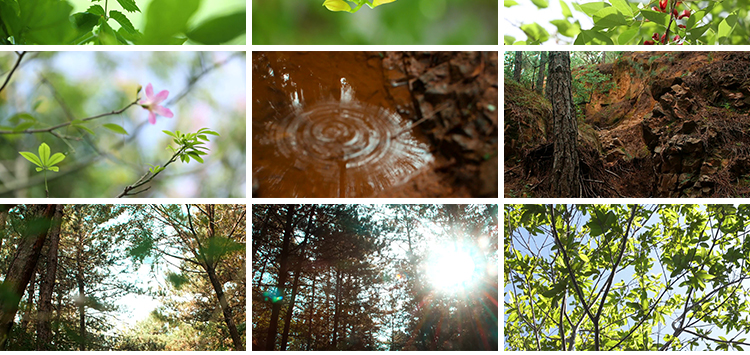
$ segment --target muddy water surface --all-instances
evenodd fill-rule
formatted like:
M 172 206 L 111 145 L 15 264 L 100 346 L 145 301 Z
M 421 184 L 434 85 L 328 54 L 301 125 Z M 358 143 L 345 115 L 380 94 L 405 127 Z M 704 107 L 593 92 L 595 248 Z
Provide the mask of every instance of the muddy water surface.
M 397 85 L 385 81 L 380 56 L 357 52 L 255 52 L 253 56 L 253 133 L 253 179 L 258 188 L 256 197 L 366 197 L 378 195 L 404 183 L 425 169 L 433 160 L 425 140 L 410 128 L 411 121 L 396 111 L 408 114 L 401 106 L 397 107 L 385 85 Z

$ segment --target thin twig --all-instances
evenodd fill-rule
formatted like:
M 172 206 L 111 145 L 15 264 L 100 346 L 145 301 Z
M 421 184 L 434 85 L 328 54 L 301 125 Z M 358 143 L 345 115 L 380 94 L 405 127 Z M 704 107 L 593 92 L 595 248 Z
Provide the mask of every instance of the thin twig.
M 0 130 L 0 134 L 27 134 L 40 133 L 51 132 L 57 129 L 69 126 L 72 124 L 72 120 L 71 122 L 66 122 L 53 126 L 47 128 L 37 129 L 29 129 L 21 131 L 5 130 Z M 81 119 L 80 121 L 84 122 L 108 116 L 120 114 L 127 110 L 129 108 L 137 104 L 137 99 L 121 109 Z
M 118 195 L 117 198 L 121 198 L 127 196 L 131 196 L 147 191 L 150 187 L 144 189 L 136 192 L 130 192 L 133 190 L 149 182 L 154 178 L 169 165 L 177 160 L 177 157 L 186 149 L 183 147 L 173 155 L 170 159 L 162 168 L 162 169 L 154 173 L 150 171 L 141 176 L 134 184 L 126 186 L 123 191 L 123 192 Z
M 17 60 L 14 66 L 11 70 L 3 84 L 0 88 L 0 93 L 6 87 L 10 80 L 12 76 L 20 64 L 23 58 L 26 54 L 27 52 L 25 51 L 20 53 L 16 52 L 18 56 Z

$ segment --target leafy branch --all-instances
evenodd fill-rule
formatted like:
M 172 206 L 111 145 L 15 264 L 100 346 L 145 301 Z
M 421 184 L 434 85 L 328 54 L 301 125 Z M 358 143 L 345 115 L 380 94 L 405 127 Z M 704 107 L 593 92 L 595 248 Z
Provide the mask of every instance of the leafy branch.
M 166 169 L 166 167 L 180 159 L 183 163 L 187 163 L 192 159 L 201 163 L 205 162 L 201 156 L 207 155 L 208 148 L 203 145 L 209 141 L 207 135 L 219 136 L 219 134 L 206 128 L 202 128 L 195 133 L 188 133 L 184 134 L 179 131 L 173 132 L 164 130 L 163 132 L 173 138 L 173 142 L 177 144 L 179 148 L 168 147 L 173 153 L 170 159 L 162 166 L 152 166 L 147 173 L 145 173 L 133 184 L 126 186 L 122 192 L 116 197 L 120 198 L 139 194 L 148 190 L 150 186 L 137 191 L 134 191 L 153 180 L 157 175 Z

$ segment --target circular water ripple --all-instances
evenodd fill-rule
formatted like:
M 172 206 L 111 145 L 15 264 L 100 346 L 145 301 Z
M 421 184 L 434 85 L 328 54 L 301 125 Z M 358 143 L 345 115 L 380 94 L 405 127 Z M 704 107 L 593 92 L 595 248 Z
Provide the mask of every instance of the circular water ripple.
M 273 189 L 279 197 L 363 197 L 375 195 L 381 191 L 405 182 L 432 160 L 426 145 L 416 140 L 410 132 L 403 132 L 410 125 L 401 116 L 385 109 L 353 100 L 349 101 L 323 101 L 307 107 L 303 105 L 275 124 L 272 133 L 277 150 L 289 166 L 268 167 L 276 171 Z
M 325 165 L 335 162 L 345 163 L 346 169 L 374 163 L 382 159 L 391 147 L 391 140 L 400 130 L 399 118 L 382 109 L 369 107 L 355 103 L 325 102 L 292 114 L 284 120 L 286 124 L 280 127 L 283 139 L 277 140 L 280 152 L 288 157 L 307 157 L 310 163 Z

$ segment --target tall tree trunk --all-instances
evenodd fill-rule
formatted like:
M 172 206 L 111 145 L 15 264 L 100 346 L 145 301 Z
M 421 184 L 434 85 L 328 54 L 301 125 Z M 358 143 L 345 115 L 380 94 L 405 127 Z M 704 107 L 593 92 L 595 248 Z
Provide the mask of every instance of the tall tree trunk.
M 313 316 L 315 304 L 314 299 L 315 301 L 315 286 L 317 278 L 315 274 L 312 274 L 312 282 L 310 294 L 310 301 L 308 302 L 309 310 L 308 323 L 307 346 L 306 350 L 312 350 L 312 345 L 313 323 Z
M 48 234 L 56 205 L 31 205 L 27 215 L 27 222 L 14 256 L 11 262 L 4 281 L 0 286 L 8 296 L 0 298 L 0 349 L 5 350 L 14 318 L 17 312 L 20 300 L 34 272 L 43 246 Z
M 31 321 L 33 309 L 36 278 L 36 272 L 33 272 L 29 283 L 27 295 L 27 303 L 22 318 L 21 322 L 21 326 L 23 329 L 27 329 L 29 324 Z
M 279 257 L 280 263 L 277 290 L 283 298 L 288 270 L 289 247 L 293 230 L 293 220 L 295 209 L 295 205 L 287 205 L 287 217 L 284 234 L 282 248 Z M 278 301 L 273 304 L 271 317 L 266 340 L 266 350 L 273 351 L 275 347 L 275 341 L 277 332 L 279 315 L 281 307 L 281 301 Z
M 339 324 L 340 320 L 341 302 L 341 290 L 342 274 L 340 270 L 337 270 L 336 275 L 335 305 L 334 310 L 333 338 L 332 339 L 332 351 L 337 349 L 338 336 Z
M 86 334 L 85 311 L 85 302 L 86 304 L 84 271 L 83 260 L 84 234 L 79 232 L 79 239 L 76 254 L 77 267 L 76 280 L 78 288 L 78 294 L 76 302 L 79 309 L 79 337 L 80 335 L 79 351 L 86 351 Z
M 513 77 L 515 81 L 520 83 L 521 79 L 522 70 L 523 54 L 524 52 L 520 51 L 516 51 L 515 53 L 514 60 L 514 72 Z
M 549 82 L 551 89 L 553 112 L 554 151 L 553 172 L 553 197 L 580 197 L 581 193 L 580 184 L 580 174 L 577 147 L 577 138 L 578 132 L 572 96 L 572 81 L 570 67 L 570 57 L 569 52 L 550 52 L 550 71 Z
M 39 301 L 36 330 L 37 337 L 36 351 L 52 350 L 51 345 L 51 331 L 52 297 L 55 282 L 58 259 L 60 232 L 62 222 L 63 206 L 58 205 L 55 211 L 53 222 L 49 232 L 49 243 L 45 273 L 41 282 L 39 293 Z
M 228 328 L 233 341 L 235 350 L 240 351 L 245 351 L 244 346 L 232 316 L 232 313 L 225 296 L 222 285 L 216 274 L 215 268 L 211 265 L 206 265 L 206 271 L 219 301 L 220 306 L 222 310 L 227 328 Z
M 308 222 L 305 228 L 305 236 L 299 251 L 294 273 L 294 278 L 292 288 L 292 293 L 289 301 L 285 318 L 284 326 L 280 348 L 281 351 L 285 351 L 287 346 L 289 330 L 293 313 L 302 265 L 305 258 L 305 251 L 310 233 L 313 217 L 315 210 L 315 206 L 313 205 L 308 213 Z
M 538 69 L 537 79 L 536 86 L 536 90 L 539 94 L 543 94 L 543 89 L 546 70 L 547 58 L 547 52 L 543 51 L 540 54 L 540 61 Z

